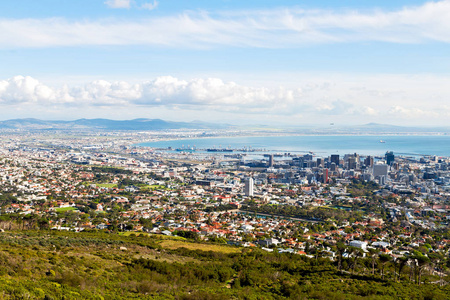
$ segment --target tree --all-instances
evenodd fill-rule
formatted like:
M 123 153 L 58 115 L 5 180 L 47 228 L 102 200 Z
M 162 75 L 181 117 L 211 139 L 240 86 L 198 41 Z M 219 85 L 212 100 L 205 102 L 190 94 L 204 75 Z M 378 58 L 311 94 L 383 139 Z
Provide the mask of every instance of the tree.
M 423 271 L 430 261 L 429 257 L 419 253 L 418 252 L 415 256 L 415 258 L 417 262 L 417 282 L 420 286 L 421 282 L 421 276 Z
M 441 263 L 444 259 L 444 257 L 441 253 L 437 252 L 432 252 L 434 253 L 429 253 L 428 256 L 430 260 L 431 268 L 431 270 L 439 269 L 439 267 Z M 431 273 L 430 275 L 432 275 Z
M 316 251 L 315 255 L 316 265 L 318 265 L 318 260 L 321 256 L 322 258 L 323 252 L 323 248 L 318 248 L 318 247 L 314 250 Z
M 375 265 L 378 255 L 379 251 L 378 250 L 373 248 L 369 248 L 369 252 L 371 257 L 372 273 L 373 276 L 375 273 Z
M 355 247 L 350 246 L 347 249 L 349 260 L 350 266 L 348 267 L 352 269 L 352 273 L 354 274 L 357 266 L 358 259 L 361 255 L 362 257 L 362 249 Z
M 406 257 L 398 257 L 395 261 L 396 265 L 398 265 L 397 273 L 398 271 L 397 278 L 398 278 L 397 281 L 400 282 L 401 280 L 401 273 L 403 269 L 407 263 L 408 262 L 408 258 Z
M 386 264 L 391 261 L 392 257 L 388 254 L 380 254 L 379 256 L 379 260 L 381 264 L 381 274 L 383 280 L 384 278 L 384 269 Z
M 338 257 L 338 269 L 341 274 L 342 272 L 342 261 L 343 255 L 346 249 L 346 245 L 344 243 L 340 242 L 338 242 L 336 246 L 337 247 Z
M 407 264 L 409 265 L 410 269 L 410 273 L 409 280 L 412 281 L 416 264 L 417 264 L 416 260 L 412 257 L 410 259 L 409 257 Z

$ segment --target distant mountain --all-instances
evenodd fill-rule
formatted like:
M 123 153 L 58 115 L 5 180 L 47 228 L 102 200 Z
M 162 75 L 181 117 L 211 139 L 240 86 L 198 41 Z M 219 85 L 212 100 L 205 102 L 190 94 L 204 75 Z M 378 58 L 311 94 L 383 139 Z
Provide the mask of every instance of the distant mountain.
M 223 129 L 230 128 L 233 126 L 226 124 L 221 124 L 207 123 L 198 121 L 190 122 L 174 122 L 157 119 L 146 119 L 122 120 L 124 121 L 105 119 L 80 119 L 72 121 L 51 121 L 28 118 L 26 119 L 15 119 L 3 121 L 0 121 L 0 129 L 12 129 L 35 130 L 57 130 L 80 129 L 114 130 L 136 130 L 140 131 L 147 130 L 189 129 Z
M 130 120 L 88 119 L 80 119 L 72 121 L 53 121 L 30 118 L 23 119 L 13 119 L 4 121 L 0 121 L 0 129 L 44 130 L 97 130 L 114 131 L 120 130 L 133 131 L 156 131 L 176 129 L 235 129 L 237 128 L 261 134 L 272 133 L 311 134 L 368 134 L 372 135 L 393 134 L 450 134 L 450 127 L 412 127 L 373 123 L 353 126 L 341 126 L 331 123 L 328 127 L 306 126 L 299 127 L 293 126 L 289 127 L 264 124 L 251 126 L 236 126 L 228 124 L 224 124 L 208 123 L 200 121 L 186 122 L 175 122 L 158 119 L 150 119 L 142 118 Z

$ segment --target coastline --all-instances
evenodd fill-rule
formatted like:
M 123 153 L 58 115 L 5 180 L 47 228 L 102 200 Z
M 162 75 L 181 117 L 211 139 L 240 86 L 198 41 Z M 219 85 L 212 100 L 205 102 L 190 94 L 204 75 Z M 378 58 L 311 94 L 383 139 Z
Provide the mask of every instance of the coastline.
M 359 134 L 355 133 L 335 133 L 337 134 L 325 133 L 321 134 L 315 133 L 307 134 L 309 133 L 287 133 L 271 135 L 266 133 L 262 134 L 248 135 L 249 134 L 231 136 L 227 135 L 207 136 L 186 137 L 176 138 L 164 138 L 158 139 L 151 141 L 140 142 L 136 144 L 133 144 L 133 146 L 142 146 L 139 144 L 148 143 L 160 142 L 169 141 L 188 140 L 195 139 L 209 139 L 232 138 L 243 138 L 266 137 L 276 137 L 299 136 L 312 136 L 316 137 L 327 136 L 377 136 L 381 137 L 390 136 L 444 136 L 450 136 L 450 134 L 444 133 L 427 133 L 419 132 L 417 133 L 363 133 Z
M 188 145 L 199 149 L 198 154 L 202 150 L 211 148 L 224 149 L 228 148 L 235 150 L 236 154 L 240 149 L 249 148 L 255 150 L 262 150 L 268 152 L 310 152 L 316 154 L 336 154 L 359 153 L 363 155 L 374 155 L 378 156 L 383 155 L 388 151 L 393 151 L 399 155 L 422 156 L 450 156 L 446 146 L 450 143 L 450 135 L 440 135 L 410 134 L 406 135 L 396 134 L 377 135 L 373 134 L 335 134 L 331 135 L 317 134 L 285 134 L 269 135 L 265 135 L 237 135 L 233 136 L 225 135 L 206 137 L 167 138 L 146 142 L 135 143 L 134 146 L 164 149 L 169 147 L 174 148 L 181 148 Z

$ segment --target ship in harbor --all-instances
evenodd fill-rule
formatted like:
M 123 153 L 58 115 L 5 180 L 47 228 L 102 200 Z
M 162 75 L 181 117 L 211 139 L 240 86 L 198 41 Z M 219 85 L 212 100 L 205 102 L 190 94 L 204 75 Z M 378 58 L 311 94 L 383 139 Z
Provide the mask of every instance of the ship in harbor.
M 231 152 L 235 151 L 233 149 L 223 148 L 209 148 L 205 150 L 208 152 Z
M 191 147 L 189 145 L 186 147 L 184 147 L 184 145 L 180 148 L 176 148 L 175 151 L 180 152 L 189 152 L 191 153 L 196 151 L 196 147 L 195 146 Z
M 231 152 L 235 151 L 229 146 L 228 148 L 222 148 L 219 144 L 219 148 L 216 148 L 215 146 L 212 148 L 207 148 L 206 151 L 209 152 Z

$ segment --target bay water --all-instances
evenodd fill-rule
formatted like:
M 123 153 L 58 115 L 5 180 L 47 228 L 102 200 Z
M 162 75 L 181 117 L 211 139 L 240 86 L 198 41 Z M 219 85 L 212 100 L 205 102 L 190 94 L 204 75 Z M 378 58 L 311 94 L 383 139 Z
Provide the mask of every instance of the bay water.
M 450 156 L 450 135 L 390 135 L 386 136 L 364 135 L 299 135 L 297 136 L 265 136 L 231 137 L 201 138 L 189 139 L 167 140 L 139 144 L 138 146 L 142 146 L 158 148 L 190 148 L 194 147 L 199 150 L 212 149 L 249 149 L 258 150 L 262 152 L 289 152 L 308 153 L 312 152 L 318 156 L 327 156 L 331 154 L 342 154 L 357 153 L 363 155 L 375 155 L 382 156 L 388 151 L 393 151 L 396 155 L 414 156 L 427 155 L 446 156 Z

